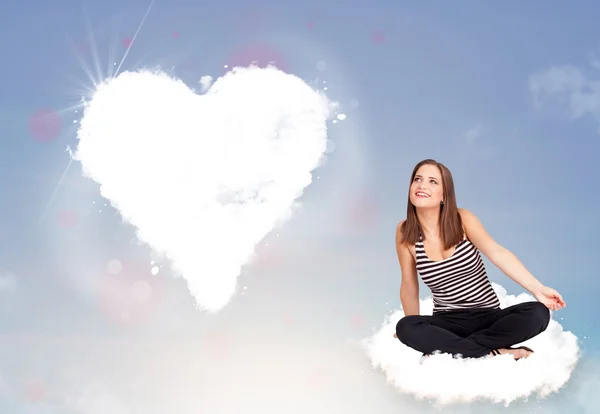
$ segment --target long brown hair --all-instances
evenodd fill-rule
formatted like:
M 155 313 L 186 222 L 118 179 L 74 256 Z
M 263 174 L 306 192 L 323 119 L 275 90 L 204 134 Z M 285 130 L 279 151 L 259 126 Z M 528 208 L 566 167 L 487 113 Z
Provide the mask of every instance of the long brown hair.
M 419 168 L 424 165 L 434 165 L 440 170 L 443 189 L 443 203 L 440 207 L 440 237 L 446 250 L 458 244 L 463 238 L 462 220 L 458 212 L 454 184 L 451 172 L 446 166 L 432 159 L 426 159 L 421 161 L 415 166 L 410 179 L 407 209 L 407 217 L 400 229 L 401 235 L 401 240 L 413 246 L 419 240 L 419 235 L 422 231 L 416 212 L 416 208 L 412 203 L 410 199 L 410 188 L 414 180 L 416 174 Z

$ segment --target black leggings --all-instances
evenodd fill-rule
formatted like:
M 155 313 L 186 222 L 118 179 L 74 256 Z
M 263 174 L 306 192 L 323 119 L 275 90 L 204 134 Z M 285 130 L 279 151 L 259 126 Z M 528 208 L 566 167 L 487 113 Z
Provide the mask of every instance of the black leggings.
M 425 354 L 431 354 L 436 351 L 466 358 L 476 358 L 488 355 L 492 349 L 506 348 L 525 341 L 541 333 L 547 328 L 550 318 L 549 309 L 542 303 L 536 301 L 522 303 L 502 309 L 483 309 L 455 310 L 438 312 L 431 316 L 413 315 L 403 317 L 396 325 L 396 335 L 403 344 Z

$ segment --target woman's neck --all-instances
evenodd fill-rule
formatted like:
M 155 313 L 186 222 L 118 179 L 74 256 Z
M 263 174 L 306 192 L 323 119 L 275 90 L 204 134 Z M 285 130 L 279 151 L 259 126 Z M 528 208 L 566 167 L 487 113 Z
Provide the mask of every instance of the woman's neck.
M 439 208 L 433 208 L 431 209 L 417 209 L 416 212 L 420 225 L 426 237 L 439 237 L 439 214 L 440 216 Z

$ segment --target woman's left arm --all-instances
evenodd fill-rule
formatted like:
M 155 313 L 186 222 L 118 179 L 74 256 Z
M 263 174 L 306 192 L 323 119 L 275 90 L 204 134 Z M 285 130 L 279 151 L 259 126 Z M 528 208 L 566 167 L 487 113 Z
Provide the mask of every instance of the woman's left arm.
M 492 263 L 513 280 L 531 293 L 539 300 L 545 304 L 551 309 L 556 310 L 566 306 L 561 296 L 554 290 L 545 286 L 531 274 L 513 253 L 496 242 L 487 232 L 476 216 L 468 210 L 462 209 L 458 209 L 460 215 L 468 237 L 471 241 Z M 560 306 L 548 306 L 554 304 Z

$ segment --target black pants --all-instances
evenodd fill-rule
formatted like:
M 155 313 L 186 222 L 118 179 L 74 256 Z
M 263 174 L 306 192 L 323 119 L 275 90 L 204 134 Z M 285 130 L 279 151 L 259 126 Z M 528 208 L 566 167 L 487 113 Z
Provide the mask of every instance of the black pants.
M 467 358 L 476 358 L 490 354 L 491 349 L 506 348 L 525 341 L 541 333 L 547 328 L 550 318 L 549 309 L 542 303 L 536 301 L 522 303 L 502 309 L 483 309 L 455 310 L 438 312 L 431 316 L 421 315 L 412 315 L 403 317 L 396 325 L 396 335 L 403 344 L 425 354 L 431 354 L 437 351 Z

